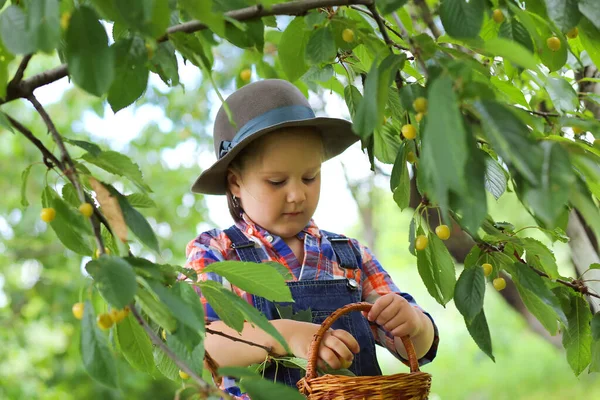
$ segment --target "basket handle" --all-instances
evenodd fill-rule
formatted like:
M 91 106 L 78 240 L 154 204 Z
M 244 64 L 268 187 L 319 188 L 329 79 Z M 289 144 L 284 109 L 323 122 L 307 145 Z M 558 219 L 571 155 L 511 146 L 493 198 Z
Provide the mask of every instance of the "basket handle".
M 318 356 L 318 350 L 321 344 L 324 335 L 337 319 L 346 314 L 353 311 L 368 311 L 372 308 L 372 303 L 363 302 L 353 303 L 340 308 L 334 312 L 324 320 L 314 337 L 309 349 L 308 358 L 308 363 L 306 371 L 306 379 L 313 379 L 317 377 L 316 365 Z M 401 338 L 407 353 L 411 373 L 420 371 L 416 354 L 413 344 L 408 335 Z

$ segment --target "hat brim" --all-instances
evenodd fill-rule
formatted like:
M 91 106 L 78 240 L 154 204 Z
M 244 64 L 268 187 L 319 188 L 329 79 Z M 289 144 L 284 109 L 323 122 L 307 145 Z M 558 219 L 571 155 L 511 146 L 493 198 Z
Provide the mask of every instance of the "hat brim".
M 240 151 L 244 149 L 249 143 L 275 130 L 287 127 L 315 127 L 320 131 L 323 141 L 325 152 L 325 161 L 338 155 L 354 143 L 360 139 L 352 131 L 352 126 L 351 122 L 336 118 L 316 117 L 310 119 L 290 121 L 270 126 L 254 133 L 240 142 L 225 155 L 209 168 L 202 172 L 193 185 L 191 191 L 197 193 L 220 195 L 226 194 L 227 185 L 226 182 L 227 171 L 230 163 Z

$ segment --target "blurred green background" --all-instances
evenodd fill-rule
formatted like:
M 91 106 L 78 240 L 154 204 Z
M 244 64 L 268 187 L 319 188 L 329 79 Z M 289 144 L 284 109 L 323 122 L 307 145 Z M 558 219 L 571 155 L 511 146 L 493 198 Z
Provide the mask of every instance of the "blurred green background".
M 41 190 L 46 183 L 60 188 L 62 179 L 54 173 L 47 173 L 38 151 L 21 136 L 2 130 L 0 139 L 0 288 L 0 399 L 169 399 L 181 385 L 160 376 L 149 377 L 135 371 L 122 359 L 118 360 L 121 391 L 110 390 L 92 380 L 84 371 L 79 354 L 79 322 L 71 315 L 71 306 L 90 282 L 81 272 L 86 260 L 64 249 L 55 236 L 39 218 Z M 184 247 L 198 232 L 227 219 L 201 196 L 192 196 L 187 190 L 204 162 L 195 160 L 212 151 L 208 129 L 218 101 L 206 83 L 184 68 L 181 77 L 185 85 L 170 89 L 156 81 L 133 109 L 124 110 L 115 117 L 102 101 L 71 87 L 65 79 L 39 91 L 59 131 L 66 137 L 91 141 L 126 154 L 139 164 L 146 180 L 155 192 L 151 196 L 158 207 L 142 210 L 159 236 L 162 254 L 153 254 L 134 244 L 134 254 L 176 264 L 184 264 Z M 480 352 L 468 334 L 462 318 L 452 303 L 444 310 L 429 296 L 416 270 L 416 260 L 408 251 L 408 226 L 413 210 L 398 211 L 384 181 L 380 184 L 375 186 L 372 206 L 379 236 L 376 255 L 401 289 L 410 292 L 434 317 L 440 329 L 441 339 L 437 360 L 422 369 L 433 374 L 432 399 L 551 399 L 600 398 L 600 383 L 594 375 L 574 377 L 566 361 L 564 353 L 530 330 L 524 320 L 488 284 L 485 308 L 491 331 L 496 364 Z M 513 222 L 518 229 L 533 222 L 512 194 L 508 193 L 497 202 L 488 198 L 493 218 Z M 39 117 L 23 102 L 14 102 L 0 108 L 30 128 L 50 149 L 54 148 Z M 226 49 L 218 56 L 234 62 L 219 65 L 217 73 L 219 84 L 232 91 L 236 75 L 247 62 Z M 334 230 L 349 227 L 344 233 L 365 240 L 363 225 L 356 212 L 340 216 L 344 224 L 331 227 L 317 220 L 323 229 Z M 568 246 L 559 243 L 552 247 L 565 275 L 573 275 Z M 380 348 L 379 358 L 385 373 L 406 372 L 406 368 Z M 27 72 L 28 76 L 59 64 L 55 57 L 36 56 Z M 21 173 L 29 164 L 33 165 L 25 190 L 30 206 L 21 205 Z M 333 168 L 323 184 L 344 187 L 345 177 Z M 126 192 L 134 189 L 94 168 L 93 174 L 116 185 Z M 316 107 L 327 110 L 326 104 L 316 98 Z M 545 236 L 526 232 L 549 244 Z M 72 154 L 76 157 L 82 152 L 73 147 Z M 354 179 L 349 168 L 348 179 Z

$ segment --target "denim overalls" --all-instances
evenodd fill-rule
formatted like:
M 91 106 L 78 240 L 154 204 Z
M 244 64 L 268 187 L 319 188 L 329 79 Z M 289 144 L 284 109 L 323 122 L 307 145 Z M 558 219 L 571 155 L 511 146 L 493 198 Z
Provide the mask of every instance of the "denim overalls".
M 283 305 L 292 305 L 294 313 L 310 308 L 312 312 L 312 323 L 321 324 L 329 315 L 339 308 L 348 304 L 362 301 L 361 295 L 362 291 L 361 286 L 353 279 L 343 279 L 319 280 L 303 280 L 287 282 L 295 303 L 277 303 Z M 381 371 L 376 358 L 375 349 L 375 341 L 368 320 L 359 312 L 352 312 L 341 317 L 333 324 L 332 328 L 346 330 L 356 339 L 360 346 L 360 352 L 354 356 L 354 360 L 349 369 L 355 374 L 361 376 L 368 376 L 381 375 Z M 352 270 L 355 275 L 361 264 L 360 255 L 348 238 L 321 230 L 330 242 L 341 268 Z M 241 261 L 261 263 L 261 258 L 253 241 L 249 240 L 239 228 L 233 226 L 224 231 L 232 242 L 232 248 L 235 249 Z M 289 386 L 296 387 L 296 383 L 301 377 L 299 369 L 283 367 L 276 368 L 272 365 L 265 370 L 265 379 L 276 380 Z M 280 318 L 274 303 L 258 296 L 253 296 L 255 308 L 262 312 L 270 320 Z

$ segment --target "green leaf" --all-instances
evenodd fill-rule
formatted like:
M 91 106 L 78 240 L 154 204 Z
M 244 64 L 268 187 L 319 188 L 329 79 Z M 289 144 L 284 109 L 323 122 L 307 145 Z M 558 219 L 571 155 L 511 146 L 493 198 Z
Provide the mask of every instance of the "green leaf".
M 27 199 L 27 183 L 30 172 L 33 165 L 30 165 L 25 168 L 21 174 L 21 182 L 22 180 L 21 189 L 21 205 L 25 207 L 29 206 L 29 203 Z
M 96 380 L 110 387 L 116 388 L 118 384 L 117 382 L 116 365 L 108 346 L 107 337 L 101 332 L 96 323 L 96 318 L 91 301 L 85 301 L 84 314 L 82 321 L 81 332 L 80 350 L 84 368 L 89 375 Z
M 276 399 L 297 400 L 305 400 L 305 397 L 299 393 L 297 389 L 279 383 L 275 383 L 265 379 L 247 378 L 245 377 L 241 379 L 240 384 L 253 400 L 272 400 Z
M 465 322 L 468 330 L 471 336 L 480 349 L 487 355 L 495 362 L 495 358 L 493 355 L 491 339 L 489 328 L 486 319 L 485 314 L 483 308 L 480 313 L 473 319 L 471 323 Z
M 117 41 L 113 46 L 115 55 L 115 77 L 108 92 L 108 101 L 112 109 L 115 113 L 131 104 L 140 97 L 146 88 L 148 81 L 149 70 L 146 65 L 147 57 L 147 52 L 144 41 L 138 37 Z
M 67 138 L 63 138 L 64 141 L 70 144 L 81 148 L 92 154 L 93 156 L 97 156 L 102 152 L 101 148 L 97 145 L 96 144 L 81 140 L 75 140 Z
M 104 255 L 99 258 L 88 262 L 85 267 L 87 272 L 93 277 L 100 292 L 105 300 L 114 307 L 118 309 L 122 309 L 133 301 L 137 288 L 136 277 L 132 267 L 122 258 L 115 256 Z
M 592 342 L 591 349 L 591 362 L 589 366 L 589 372 L 600 372 L 600 340 L 595 340 Z
M 352 120 L 354 120 L 358 106 L 362 99 L 362 95 L 356 87 L 352 85 L 349 85 L 344 88 L 344 98 L 350 114 Z
M 286 351 L 290 352 L 286 341 L 262 313 L 242 299 L 230 291 L 224 288 L 219 283 L 208 280 L 199 283 L 202 293 L 219 317 L 224 322 L 229 326 L 239 332 L 243 329 L 244 321 L 248 321 L 264 331 L 281 343 Z
M 440 239 L 430 233 L 429 235 L 429 245 L 423 250 L 416 251 L 417 255 L 417 265 L 419 273 L 429 293 L 435 298 L 437 302 L 443 306 L 449 302 L 453 295 L 456 280 L 454 266 L 450 254 Z M 417 231 L 417 235 L 422 235 L 425 233 L 420 226 Z
M 512 40 L 521 45 L 532 53 L 534 52 L 534 44 L 532 39 L 530 35 L 525 26 L 515 19 L 511 19 L 510 21 L 504 21 L 500 27 L 499 35 L 500 37 Z
M 38 50 L 48 53 L 52 52 L 59 45 L 60 35 L 60 25 L 59 4 L 59 0 L 36 0 L 29 3 L 29 8 L 27 12 L 27 25 L 36 48 Z
M 559 277 L 558 267 L 554 255 L 551 250 L 547 248 L 544 244 L 532 238 L 522 238 L 521 240 L 523 247 L 526 252 L 526 260 L 528 264 L 531 264 L 546 272 L 553 280 Z
M 405 142 L 401 146 L 398 152 L 396 160 L 393 167 L 390 182 L 394 200 L 400 209 L 403 210 L 409 206 L 410 194 L 410 178 L 407 166 L 407 161 L 408 147 Z
M 405 5 L 408 1 L 409 0 L 378 0 L 376 4 L 382 14 L 388 14 L 392 12 L 397 10 Z
M 5 85 L 0 87 L 0 98 L 3 98 L 6 94 L 6 86 L 8 79 L 7 72 L 6 68 L 8 64 L 13 59 L 9 59 L 8 53 L 3 52 L 1 41 L 0 44 L 0 85 Z M 0 127 L 4 128 L 11 133 L 16 133 L 12 125 L 7 117 L 4 113 L 0 111 Z M 4 62 L 2 60 L 4 56 Z
M 126 198 L 126 197 L 115 191 L 112 192 L 117 196 L 120 207 L 125 221 L 130 230 L 140 239 L 140 241 L 154 251 L 159 252 L 159 246 L 158 241 L 151 226 L 142 214 L 130 205 Z
M 409 244 L 409 252 L 414 256 L 416 256 L 415 244 L 416 234 L 416 225 L 415 218 L 413 218 L 410 223 L 409 226 L 409 238 L 408 236 Z
M 561 31 L 566 32 L 575 27 L 581 18 L 581 14 L 577 7 L 580 0 L 545 0 L 548 16 L 557 26 Z M 583 7 L 580 3 L 579 8 Z
M 150 1 L 144 0 L 130 0 L 125 2 L 117 0 L 115 3 L 115 8 L 129 27 L 147 35 L 154 37 L 158 37 L 164 34 L 169 25 L 170 15 L 169 0 L 154 0 Z
M 179 367 L 175 364 L 173 360 L 166 355 L 160 348 L 156 347 L 153 351 L 153 355 L 155 364 L 157 368 L 164 376 L 173 381 L 178 382 L 180 381 L 179 372 Z
M 567 151 L 558 143 L 553 143 L 545 141 L 540 144 L 543 154 L 540 166 L 541 170 L 541 175 L 539 178 L 539 184 L 535 186 L 524 184 L 523 189 L 522 198 L 532 209 L 535 215 L 543 221 L 546 226 L 552 228 L 557 226 L 557 221 L 569 199 L 570 189 L 575 181 L 575 177 L 571 165 Z
M 201 272 L 208 273 L 214 272 L 222 276 L 233 285 L 245 291 L 265 298 L 272 301 L 290 302 L 293 301 L 289 287 L 285 283 L 283 276 L 269 264 L 234 261 L 224 261 L 211 264 Z
M 228 290 L 218 283 L 213 281 L 208 280 L 203 282 L 198 283 L 204 296 L 209 304 L 218 316 L 225 324 L 239 332 L 243 330 L 244 316 L 241 311 L 236 308 L 235 305 L 227 294 Z
M 465 0 L 443 0 L 440 7 L 440 18 L 446 31 L 450 36 L 458 38 L 473 38 L 477 37 L 481 29 L 483 22 L 483 13 L 485 6 L 483 0 L 471 0 L 468 2 Z
M 78 196 L 77 192 L 75 188 L 72 183 L 68 183 L 63 186 L 61 193 L 62 191 L 62 196 L 63 198 L 70 206 L 75 207 L 79 207 L 81 203 Z
M 499 163 L 490 156 L 488 155 L 484 156 L 485 162 L 485 188 L 498 200 L 507 189 L 507 175 L 505 171 Z
M 87 235 L 91 235 L 92 231 L 89 223 L 85 217 L 78 211 L 75 211 L 72 207 L 59 197 L 55 196 L 52 201 L 52 206 L 56 211 L 56 219 L 59 219 L 63 221 L 67 224 L 74 230 Z
M 108 45 L 108 39 L 105 29 L 98 20 L 98 16 L 92 8 L 82 5 L 73 12 L 66 35 L 66 58 L 69 68 L 69 73 L 74 82 L 81 88 L 94 95 L 101 96 L 107 92 L 114 78 L 114 55 Z
M 154 54 L 150 60 L 150 69 L 159 75 L 162 81 L 169 86 L 175 86 L 179 84 L 178 64 L 175 54 L 175 48 L 171 42 L 164 42 L 158 44 Z
M 116 331 L 116 337 L 120 348 L 125 358 L 131 366 L 149 374 L 153 373 L 155 369 L 154 359 L 152 349 L 152 344 L 148 336 L 144 330 L 130 313 L 125 319 L 115 325 Z
M 461 274 L 456 284 L 454 292 L 454 298 L 456 306 L 465 319 L 466 323 L 471 323 L 476 316 L 482 311 L 485 293 L 485 278 L 482 268 L 465 268 Z
M 566 322 L 567 318 L 560 306 L 559 300 L 556 296 L 546 285 L 543 278 L 536 273 L 527 265 L 520 262 L 517 262 L 512 265 L 505 265 L 505 267 L 510 273 L 514 282 L 538 297 L 542 302 L 553 309 L 561 321 Z
M 171 314 L 168 308 L 162 302 L 158 300 L 158 296 L 155 296 L 148 288 L 141 286 L 143 287 L 138 287 L 136 294 L 136 301 L 141 305 L 144 312 L 155 322 L 166 330 L 171 333 L 175 331 L 177 327 L 177 322 Z
M 589 269 L 600 269 L 600 264 L 598 263 L 592 263 L 594 264 L 590 264 Z
M 402 142 L 399 135 L 401 128 L 400 123 L 393 120 L 389 120 L 382 125 L 376 128 L 373 135 L 374 143 L 374 155 L 380 162 L 388 164 L 394 163 L 399 149 Z
M 595 342 L 600 340 L 600 312 L 598 312 L 593 315 L 590 325 L 592 338 Z M 597 265 L 599 269 L 600 268 L 600 264 L 594 264 Z
M 514 41 L 501 38 L 494 38 L 484 42 L 482 50 L 493 55 L 502 57 L 519 66 L 538 72 L 537 61 L 531 52 L 520 44 Z
M 141 208 L 157 208 L 156 204 L 150 197 L 145 194 L 141 193 L 135 193 L 125 196 L 125 197 L 132 207 Z
M 522 92 L 521 89 L 509 81 L 505 81 L 501 80 L 496 76 L 491 76 L 490 81 L 495 89 L 495 93 L 501 95 L 506 100 L 511 103 L 518 104 L 522 106 L 527 109 L 530 109 L 529 105 Z
M 579 99 L 577 93 L 569 83 L 563 78 L 556 78 L 548 77 L 545 87 L 556 109 L 560 113 L 575 112 L 579 107 Z
M 579 35 L 581 43 L 595 65 L 600 66 L 600 28 L 598 28 L 591 22 L 586 18 L 582 18 L 580 23 L 578 27 Z
M 578 0 L 578 5 L 579 11 L 585 15 L 596 27 L 596 28 L 600 29 L 600 4 L 595 0 Z
M 558 317 L 556 311 L 551 307 L 544 303 L 537 295 L 520 285 L 516 285 L 518 291 L 520 296 L 528 310 L 533 314 L 549 333 L 552 336 L 556 335 L 558 328 Z
M 333 61 L 337 53 L 337 50 L 332 32 L 330 27 L 326 26 L 317 29 L 310 34 L 306 45 L 305 52 L 306 60 L 313 64 L 319 64 Z
M 168 309 L 173 316 L 182 324 L 187 326 L 200 335 L 204 336 L 205 329 L 203 308 L 200 299 L 190 284 L 183 282 L 176 282 L 170 289 L 160 283 L 149 280 L 148 284 L 153 292 L 157 294 L 160 300 Z
M 183 361 L 197 374 L 201 376 L 203 368 L 204 350 L 203 337 L 193 330 L 185 326 L 178 329 L 175 333 L 167 336 L 167 343 L 169 348 L 174 352 L 177 357 Z
M 91 163 L 101 168 L 110 173 L 128 178 L 141 189 L 146 192 L 151 192 L 150 188 L 143 182 L 142 174 L 138 165 L 125 155 L 114 151 L 102 151 L 98 156 L 88 152 L 81 157 L 86 161 Z
M 475 106 L 479 114 L 486 134 L 495 149 L 505 162 L 509 163 L 519 170 L 524 177 L 533 184 L 537 184 L 539 179 L 537 171 L 542 163 L 543 157 L 543 152 L 529 136 L 529 131 L 526 125 L 511 112 L 499 103 L 485 100 L 475 102 Z
M 23 55 L 33 53 L 36 49 L 33 34 L 27 27 L 27 17 L 20 7 L 15 5 L 11 5 L 0 14 L 0 35 L 5 46 L 8 51 L 16 55 L 23 54 Z
M 282 34 L 278 48 L 278 53 L 279 61 L 284 72 L 290 82 L 293 82 L 300 78 L 309 68 L 305 61 L 305 49 L 308 39 L 308 35 L 306 31 L 303 17 L 297 17 L 291 21 Z
M 213 0 L 179 0 L 180 5 L 195 18 L 200 20 L 208 26 L 213 32 L 222 37 L 225 37 L 225 21 L 222 13 L 217 12 L 213 12 Z
M 570 311 L 568 314 L 568 321 L 567 328 L 563 332 L 563 345 L 567 354 L 567 361 L 577 377 L 590 363 L 591 359 L 591 342 L 592 338 L 590 324 L 592 317 L 588 303 L 583 297 L 572 295 L 570 301 Z
M 580 184 L 572 191 L 569 199 L 573 207 L 577 209 L 590 228 L 595 234 L 597 240 L 600 240 L 600 212 L 597 205 L 594 203 L 593 199 L 584 187 Z
M 430 86 L 427 97 L 429 101 L 428 110 L 429 115 L 435 115 L 435 118 L 428 118 L 422 138 L 422 145 L 420 158 L 422 169 L 431 191 L 428 195 L 439 204 L 443 212 L 447 214 L 449 203 L 449 193 L 453 192 L 459 195 L 465 191 L 466 182 L 464 173 L 468 158 L 467 134 L 459 107 L 458 100 L 453 89 L 453 80 L 448 76 L 442 76 L 435 80 Z

